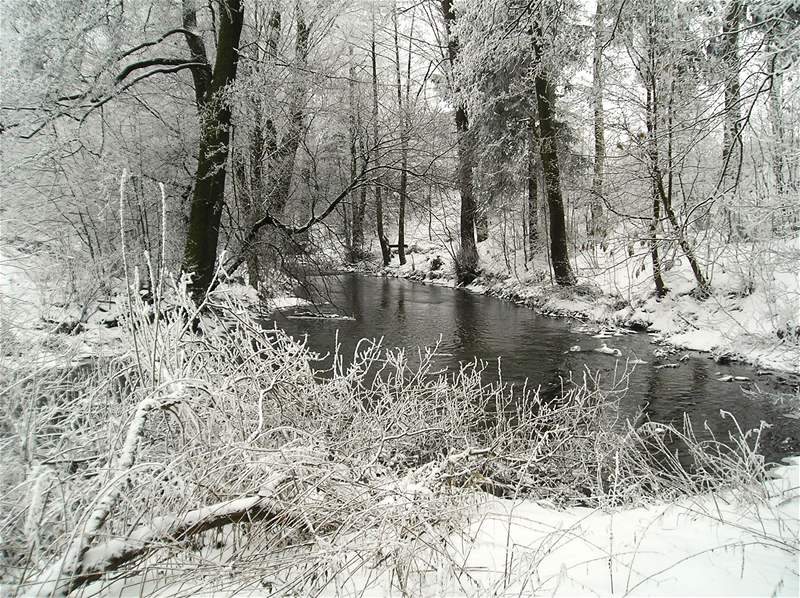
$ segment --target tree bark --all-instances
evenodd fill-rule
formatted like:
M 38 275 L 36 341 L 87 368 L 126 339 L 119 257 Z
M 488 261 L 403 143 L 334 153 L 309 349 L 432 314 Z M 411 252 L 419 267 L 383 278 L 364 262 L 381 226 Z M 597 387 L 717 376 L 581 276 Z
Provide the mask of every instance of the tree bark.
M 478 269 L 478 257 L 475 239 L 475 216 L 476 208 L 473 190 L 473 167 L 474 160 L 467 113 L 464 105 L 457 105 L 455 113 L 455 118 L 458 140 L 458 181 L 461 201 L 460 212 L 460 248 L 457 265 L 461 282 L 468 282 L 476 277 Z M 448 57 L 452 69 L 458 59 L 459 47 L 457 39 L 453 33 L 452 28 L 455 21 L 455 15 L 452 9 L 451 0 L 441 0 L 441 7 L 448 38 Z
M 305 73 L 309 48 L 309 28 L 306 23 L 301 7 L 298 3 L 295 8 L 296 37 L 295 42 L 296 70 L 296 79 L 290 93 L 289 120 L 286 132 L 281 142 L 268 158 L 269 178 L 269 189 L 267 195 L 267 209 L 277 218 L 282 217 L 288 198 L 294 171 L 296 155 L 303 136 L 304 105 L 306 92 Z
M 361 160 L 361 171 L 368 169 L 368 159 L 362 132 L 360 105 L 356 96 L 356 79 L 355 66 L 353 62 L 353 50 L 352 45 L 349 49 L 350 62 L 349 75 L 349 85 L 351 152 L 351 179 L 355 179 L 358 169 L 358 161 Z M 361 259 L 364 254 L 364 233 L 363 226 L 366 198 L 366 188 L 362 187 L 351 194 L 351 238 L 350 255 L 352 262 Z
M 400 265 L 405 265 L 406 261 L 405 250 L 405 230 L 404 226 L 408 179 L 407 171 L 408 165 L 408 144 L 407 119 L 403 102 L 403 90 L 401 76 L 401 70 L 398 33 L 398 15 L 397 6 L 395 1 L 393 8 L 394 45 L 395 55 L 395 67 L 398 111 L 399 117 L 401 163 L 399 183 L 398 230 L 398 256 Z
M 477 212 L 475 225 L 476 231 L 477 242 L 482 242 L 488 240 L 489 236 L 489 229 L 488 206 L 484 204 L 483 209 L 476 209 Z
M 375 16 L 373 7 L 372 20 L 372 27 L 370 51 L 371 55 L 372 79 L 372 112 L 373 146 L 376 152 L 375 161 L 377 165 L 379 159 L 378 150 L 379 145 L 378 141 L 379 137 L 378 116 L 379 118 L 378 101 L 377 56 L 376 52 L 375 33 Z M 384 232 L 383 217 L 382 189 L 380 179 L 377 179 L 374 189 L 376 220 L 376 232 L 380 246 L 384 266 L 388 266 L 391 260 L 391 254 L 388 241 Z
M 196 5 L 194 0 L 182 0 L 182 22 L 185 40 L 190 52 L 190 61 L 208 65 L 206 49 L 201 37 L 197 31 Z M 211 83 L 210 69 L 189 69 L 192 75 L 195 92 L 196 105 L 201 114 Z
M 739 79 L 741 68 L 738 47 L 739 30 L 744 11 L 741 0 L 731 0 L 725 14 L 722 27 L 722 57 L 725 67 L 724 105 L 725 121 L 722 156 L 723 166 L 727 172 L 737 172 L 741 161 L 740 118 L 740 84 Z
M 532 113 L 528 118 L 527 129 L 528 134 L 527 145 L 527 195 L 528 217 L 528 247 L 531 260 L 537 252 L 539 245 L 539 233 L 538 229 L 539 225 L 538 188 L 538 175 L 536 165 L 536 155 L 538 151 L 538 137 L 535 117 Z
M 545 182 L 545 189 L 550 217 L 550 251 L 556 283 L 563 286 L 573 285 L 577 282 L 569 262 L 566 225 L 564 211 L 564 203 L 560 183 L 560 168 L 557 149 L 558 125 L 555 118 L 555 93 L 552 85 L 544 72 L 540 72 L 535 78 L 535 88 L 541 135 L 540 150 Z
M 772 167 L 777 193 L 782 195 L 786 188 L 784 173 L 784 147 L 785 129 L 782 104 L 783 72 L 781 61 L 781 50 L 775 46 L 773 39 L 773 31 L 768 31 L 767 36 L 767 49 L 771 54 L 767 61 L 767 71 L 770 82 L 768 110 L 772 131 Z
M 219 16 L 216 58 L 210 85 L 203 101 L 203 113 L 198 154 L 198 161 L 188 227 L 183 268 L 185 272 L 195 272 L 192 284 L 192 294 L 195 301 L 201 302 L 213 279 L 221 218 L 224 203 L 226 172 L 229 150 L 231 113 L 222 96 L 225 87 L 235 80 L 238 63 L 238 49 L 244 16 L 240 0 L 223 0 Z
M 646 89 L 646 122 L 649 166 L 651 179 L 652 211 L 652 217 L 649 228 L 650 236 L 650 249 L 654 283 L 657 297 L 664 297 L 668 290 L 664 283 L 661 270 L 661 263 L 659 254 L 658 229 L 660 222 L 660 194 L 658 188 L 659 169 L 658 165 L 659 155 L 658 151 L 657 128 L 656 86 L 655 77 L 653 71 L 654 65 L 652 43 L 650 53 L 650 63 L 647 69 L 648 79 L 645 83 Z
M 355 71 L 353 63 L 353 46 L 348 47 L 349 62 L 348 99 L 349 104 L 348 123 L 350 162 L 350 176 L 351 180 L 355 178 L 358 167 L 356 114 L 355 99 Z M 349 214 L 346 206 L 344 206 L 343 214 L 346 243 L 350 261 L 353 262 L 357 260 L 358 251 L 357 247 L 358 243 L 357 239 L 358 233 L 356 229 L 356 217 L 358 197 L 358 190 L 354 189 L 351 193 Z
M 594 22 L 595 34 L 593 56 L 593 95 L 594 117 L 594 146 L 595 152 L 593 168 L 593 176 L 590 229 L 589 231 L 590 239 L 594 242 L 605 237 L 605 227 L 603 223 L 603 202 L 605 159 L 604 112 L 603 104 L 604 92 L 603 69 L 603 46 L 605 42 L 604 9 L 604 0 L 597 0 Z

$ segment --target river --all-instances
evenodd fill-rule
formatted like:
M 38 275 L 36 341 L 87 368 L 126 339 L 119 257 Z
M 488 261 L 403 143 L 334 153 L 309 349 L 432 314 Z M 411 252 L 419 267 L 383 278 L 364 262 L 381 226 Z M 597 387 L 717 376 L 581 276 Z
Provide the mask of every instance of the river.
M 572 373 L 579 377 L 587 368 L 608 384 L 625 369 L 625 364 L 635 359 L 647 362 L 635 366 L 628 380 L 628 390 L 620 402 L 621 416 L 632 418 L 641 412 L 654 421 L 680 425 L 687 413 L 699 437 L 709 437 L 704 421 L 718 439 L 725 440 L 733 425 L 731 418 L 721 418 L 720 410 L 732 412 L 742 429 L 757 428 L 762 420 L 772 426 L 763 433 L 759 450 L 769 462 L 800 452 L 800 421 L 790 416 L 789 409 L 764 394 L 751 392 L 759 389 L 768 393 L 791 391 L 791 383 L 797 384 L 797 377 L 779 379 L 773 375 L 758 375 L 753 368 L 743 364 L 719 364 L 704 355 L 683 352 L 656 358 L 651 336 L 641 333 L 594 339 L 588 327 L 577 321 L 543 316 L 528 308 L 488 296 L 450 288 L 393 279 L 348 274 L 313 278 L 296 290 L 297 294 L 316 303 L 314 308 L 306 307 L 275 313 L 274 324 L 298 338 L 307 336 L 310 347 L 321 354 L 332 352 L 338 338 L 344 358 L 351 356 L 360 338 L 383 338 L 383 346 L 414 349 L 439 343 L 438 363 L 445 367 L 457 367 L 459 361 L 486 360 L 488 379 L 496 380 L 498 359 L 504 382 L 542 386 L 543 391 L 560 387 L 560 379 Z M 621 358 L 593 351 L 604 344 L 621 351 Z M 325 314 L 337 313 L 353 319 L 309 317 L 318 310 Z M 719 381 L 726 376 L 746 377 L 750 381 Z M 678 367 L 657 367 L 668 363 L 679 363 Z M 579 345 L 581 351 L 569 351 Z

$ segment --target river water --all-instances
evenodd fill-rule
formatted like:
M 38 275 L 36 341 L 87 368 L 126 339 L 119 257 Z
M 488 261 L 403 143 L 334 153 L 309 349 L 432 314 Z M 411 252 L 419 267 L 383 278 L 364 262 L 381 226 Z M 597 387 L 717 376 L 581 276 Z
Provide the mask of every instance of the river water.
M 720 410 L 732 412 L 742 429 L 757 428 L 762 420 L 772 426 L 762 434 L 759 450 L 770 462 L 800 452 L 800 420 L 794 419 L 786 406 L 763 394 L 747 391 L 789 392 L 797 377 L 780 380 L 775 375 L 758 375 L 754 369 L 742 364 L 721 365 L 703 355 L 680 353 L 656 358 L 650 336 L 642 333 L 595 339 L 581 322 L 543 316 L 528 308 L 487 296 L 461 290 L 394 279 L 349 275 L 315 277 L 297 289 L 297 294 L 314 302 L 316 307 L 282 311 L 274 315 L 274 324 L 298 338 L 306 336 L 311 349 L 324 354 L 332 351 L 338 339 L 344 359 L 352 355 L 360 338 L 383 339 L 383 346 L 411 349 L 440 343 L 437 364 L 453 369 L 461 361 L 484 360 L 488 362 L 486 376 L 496 381 L 499 358 L 503 381 L 542 387 L 543 392 L 560 387 L 560 377 L 580 377 L 587 368 L 608 385 L 625 369 L 626 361 L 638 359 L 648 363 L 636 365 L 628 379 L 628 390 L 620 402 L 621 416 L 633 418 L 640 412 L 654 421 L 681 425 L 685 412 L 689 417 L 698 436 L 709 436 L 702 426 L 706 423 L 718 439 L 726 439 L 733 420 L 720 417 Z M 593 351 L 605 343 L 623 353 L 620 358 Z M 353 319 L 310 317 L 317 312 L 346 315 Z M 720 382 L 723 376 L 745 376 L 750 382 Z M 665 363 L 680 363 L 677 368 L 658 368 Z M 581 352 L 569 350 L 580 345 Z

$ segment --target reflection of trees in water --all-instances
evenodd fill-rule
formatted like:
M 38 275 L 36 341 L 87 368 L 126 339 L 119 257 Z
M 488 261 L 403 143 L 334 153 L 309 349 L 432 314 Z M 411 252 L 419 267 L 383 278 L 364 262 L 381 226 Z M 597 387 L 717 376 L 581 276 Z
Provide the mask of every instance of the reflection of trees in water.
M 417 362 L 416 345 L 434 342 L 439 333 L 443 334 L 443 355 L 437 363 L 454 373 L 459 361 L 486 360 L 483 378 L 485 383 L 502 381 L 515 384 L 514 394 L 519 395 L 527 377 L 530 390 L 541 385 L 541 400 L 548 403 L 562 397 L 562 380 L 569 381 L 571 371 L 577 381 L 582 382 L 584 368 L 601 373 L 600 385 L 606 389 L 614 386 L 615 359 L 590 352 L 594 341 L 575 337 L 567 328 L 526 310 L 486 297 L 455 290 L 417 285 L 405 281 L 382 278 L 369 278 L 348 274 L 337 276 L 307 276 L 302 280 L 303 294 L 319 303 L 330 302 L 342 313 L 355 315 L 356 321 L 337 321 L 318 319 L 279 321 L 279 325 L 299 335 L 310 334 L 314 348 L 325 352 L 334 350 L 334 333 L 338 328 L 344 365 L 351 362 L 358 339 L 385 336 L 387 346 L 404 345 L 412 362 Z M 657 370 L 652 363 L 638 367 L 631 379 L 631 390 L 620 403 L 618 426 L 623 426 L 627 416 L 637 427 L 650 420 L 671 424 L 682 430 L 684 409 L 690 412 L 698 436 L 709 439 L 710 435 L 703 427 L 705 419 L 719 441 L 729 443 L 728 431 L 734 429 L 733 421 L 719 417 L 719 408 L 728 409 L 739 415 L 742 426 L 756 427 L 761 418 L 778 425 L 762 434 L 762 452 L 769 458 L 778 458 L 789 451 L 780 444 L 788 437 L 797 438 L 800 422 L 782 417 L 780 411 L 757 399 L 743 400 L 736 385 L 719 383 L 714 378 L 714 364 L 705 359 L 689 359 L 676 369 Z M 618 340 L 624 350 L 644 350 L 642 337 Z M 673 438 L 665 438 L 666 447 L 682 456 L 686 451 L 685 443 Z M 567 351 L 571 344 L 585 345 L 585 351 L 573 354 Z M 502 355 L 502 377 L 498 374 L 497 355 Z M 330 359 L 324 364 L 317 364 L 320 370 L 330 366 Z M 668 449 L 652 449 L 655 455 Z M 619 364 L 619 375 L 624 365 L 623 359 Z

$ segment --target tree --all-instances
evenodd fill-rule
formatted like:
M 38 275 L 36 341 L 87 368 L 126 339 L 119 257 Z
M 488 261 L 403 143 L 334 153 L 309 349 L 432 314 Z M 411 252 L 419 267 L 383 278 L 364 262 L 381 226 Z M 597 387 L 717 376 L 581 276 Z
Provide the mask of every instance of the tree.
M 603 52 L 605 44 L 605 11 L 604 0 L 597 0 L 594 21 L 593 77 L 592 93 L 593 97 L 594 119 L 594 161 L 590 229 L 590 236 L 593 240 L 604 237 L 605 232 L 602 222 L 603 212 L 603 186 L 606 153 L 605 142 L 603 70 Z
M 191 203 L 184 261 L 184 271 L 193 272 L 192 293 L 196 301 L 202 300 L 214 277 L 217 249 L 222 213 L 225 200 L 225 186 L 230 140 L 231 110 L 224 98 L 225 88 L 236 79 L 239 54 L 238 50 L 244 17 L 240 0 L 223 0 L 220 5 L 215 64 L 207 89 L 197 88 L 207 80 L 202 77 L 195 76 L 195 92 L 202 107 L 201 120 L 201 129 L 194 189 Z M 193 58 L 198 59 L 205 51 L 200 38 L 189 29 L 188 34 L 193 40 L 191 45 Z M 193 14 L 194 10 L 190 0 L 184 0 L 184 15 Z
M 379 144 L 378 123 L 379 110 L 378 99 L 378 86 L 377 63 L 375 24 L 375 12 L 373 7 L 371 15 L 371 28 L 370 45 L 372 92 L 372 122 L 373 144 L 377 148 Z M 391 254 L 388 241 L 384 232 L 383 215 L 382 188 L 380 180 L 377 183 L 374 187 L 374 191 L 376 222 L 376 231 L 381 251 L 384 266 L 388 266 L 391 260 Z M 377 165 L 378 156 L 376 155 L 374 159 Z
M 544 174 L 546 195 L 550 217 L 550 252 L 556 282 L 560 285 L 567 286 L 575 284 L 576 280 L 569 261 L 566 225 L 564 214 L 564 202 L 561 187 L 560 167 L 557 148 L 558 126 L 555 115 L 555 94 L 552 83 L 545 72 L 540 71 L 535 78 L 535 90 L 541 134 L 540 152 Z
M 475 221 L 476 207 L 473 189 L 473 149 L 466 109 L 462 102 L 458 102 L 455 109 L 455 119 L 458 142 L 458 184 L 460 195 L 460 248 L 458 256 L 459 279 L 464 282 L 471 281 L 478 273 L 478 257 L 475 239 Z M 456 17 L 451 4 L 451 0 L 441 0 L 441 6 L 447 37 L 448 57 L 451 69 L 456 67 L 459 55 L 459 43 L 453 30 Z M 457 92 L 455 85 L 452 91 Z
M 406 93 L 406 106 L 404 107 L 399 43 L 398 34 L 398 13 L 396 1 L 394 2 L 392 19 L 393 23 L 395 62 L 395 67 L 397 102 L 399 121 L 400 151 L 401 155 L 400 176 L 398 193 L 399 197 L 398 232 L 398 256 L 400 265 L 405 265 L 406 261 L 405 250 L 405 215 L 408 187 L 408 113 L 408 87 Z M 411 54 L 409 49 L 408 67 L 410 71 Z M 410 85 L 410 72 L 407 77 L 407 86 Z M 412 18 L 412 36 L 413 34 L 413 16 Z

